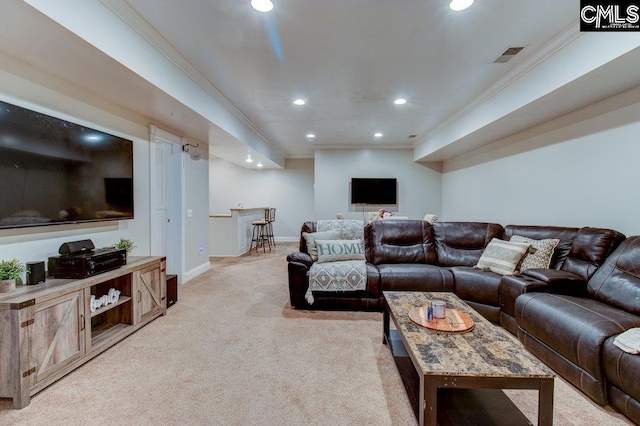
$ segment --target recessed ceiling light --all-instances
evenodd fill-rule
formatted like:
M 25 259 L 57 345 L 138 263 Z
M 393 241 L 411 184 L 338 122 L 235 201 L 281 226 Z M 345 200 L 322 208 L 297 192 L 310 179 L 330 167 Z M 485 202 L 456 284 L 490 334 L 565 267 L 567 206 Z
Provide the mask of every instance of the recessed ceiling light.
M 260 162 L 258 162 L 256 166 L 259 168 L 262 168 L 263 166 L 264 165 Z
M 475 0 L 452 0 L 450 4 L 450 8 L 455 11 L 461 11 L 466 9 L 472 5 L 474 1 Z
M 316 137 L 316 135 L 312 133 L 310 133 L 305 136 L 309 139 L 312 139 Z
M 273 7 L 273 3 L 269 0 L 252 0 L 251 3 L 252 7 L 258 11 L 263 12 L 268 12 L 272 10 L 274 6 Z
M 374 137 L 379 138 L 383 137 L 383 133 L 377 132 L 379 133 L 375 133 L 374 136 Z
M 398 105 L 402 105 L 406 104 L 407 100 L 403 98 L 399 98 L 395 100 L 394 99 L 394 104 Z
M 306 102 L 305 100 L 300 98 L 300 99 L 293 100 L 295 101 L 293 102 L 295 105 L 302 106 L 306 104 Z
M 252 156 L 251 158 L 251 154 L 247 154 L 247 157 L 245 161 L 248 163 L 252 163 L 253 161 Z

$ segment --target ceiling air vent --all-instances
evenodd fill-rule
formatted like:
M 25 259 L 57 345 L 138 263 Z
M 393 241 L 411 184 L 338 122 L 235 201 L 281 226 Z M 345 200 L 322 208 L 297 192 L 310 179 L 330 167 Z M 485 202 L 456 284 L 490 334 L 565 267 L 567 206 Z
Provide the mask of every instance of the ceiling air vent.
M 508 47 L 502 55 L 497 58 L 493 63 L 506 63 L 522 50 L 525 47 Z
M 416 138 L 417 136 L 416 134 L 412 134 L 408 136 L 408 138 L 412 139 L 410 138 Z

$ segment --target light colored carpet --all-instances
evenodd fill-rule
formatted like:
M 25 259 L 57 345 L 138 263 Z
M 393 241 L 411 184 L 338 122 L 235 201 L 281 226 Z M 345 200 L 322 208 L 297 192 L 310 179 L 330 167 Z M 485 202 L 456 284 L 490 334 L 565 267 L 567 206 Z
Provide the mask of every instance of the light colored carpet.
M 12 410 L 10 400 L 0 401 L 0 425 L 91 425 L 114 424 L 141 425 L 415 425 L 415 419 L 388 348 L 382 344 L 382 315 L 378 313 L 346 312 L 309 312 L 292 310 L 288 303 L 286 261 L 283 254 L 271 258 L 217 266 L 205 274 L 181 286 L 178 303 L 161 317 L 32 398 L 31 404 L 23 410 Z M 556 380 L 555 425 L 629 424 L 620 417 L 593 404 L 560 380 Z M 509 391 L 510 396 L 528 417 L 535 419 L 537 396 L 529 391 Z

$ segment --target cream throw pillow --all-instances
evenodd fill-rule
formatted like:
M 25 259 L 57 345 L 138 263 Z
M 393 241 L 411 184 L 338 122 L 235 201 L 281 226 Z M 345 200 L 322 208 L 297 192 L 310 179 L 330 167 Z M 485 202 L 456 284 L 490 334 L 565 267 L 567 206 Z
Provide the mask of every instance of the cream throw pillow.
M 318 254 L 315 241 L 316 239 L 331 240 L 336 240 L 341 238 L 341 233 L 340 229 L 334 229 L 326 231 L 321 232 L 309 233 L 303 232 L 302 234 L 306 241 L 307 245 L 307 251 L 314 261 L 318 261 Z
M 516 269 L 520 261 L 527 252 L 532 244 L 528 243 L 505 241 L 494 237 L 483 252 L 476 267 L 483 270 L 488 270 L 503 275 L 512 275 Z
M 364 249 L 362 240 L 326 240 L 316 239 L 316 244 L 318 256 L 318 263 L 351 260 L 365 260 Z
M 555 247 L 559 244 L 559 239 L 551 239 L 535 240 L 525 237 L 514 235 L 509 240 L 513 242 L 521 242 L 530 243 L 531 247 L 529 251 L 522 260 L 519 270 L 523 271 L 527 269 L 538 268 L 549 269 Z

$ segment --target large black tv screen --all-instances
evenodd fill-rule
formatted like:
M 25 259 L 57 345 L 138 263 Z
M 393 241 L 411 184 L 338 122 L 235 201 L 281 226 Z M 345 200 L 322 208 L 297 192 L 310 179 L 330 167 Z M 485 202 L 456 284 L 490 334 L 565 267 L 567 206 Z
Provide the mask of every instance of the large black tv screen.
M 134 215 L 133 184 L 133 145 L 132 141 L 0 101 L 0 229 L 5 228 L 48 225 L 107 220 L 132 219 Z
M 351 183 L 351 204 L 377 204 L 381 205 L 388 204 L 397 204 L 397 183 L 395 178 L 352 178 Z

